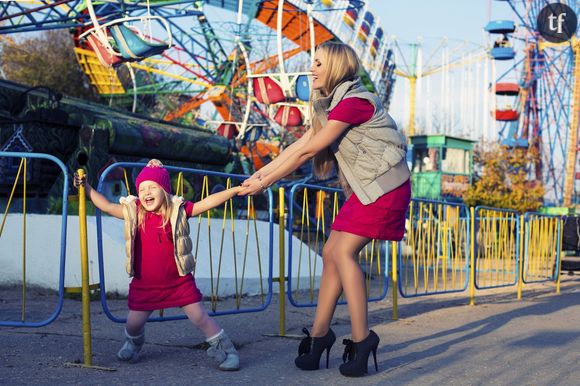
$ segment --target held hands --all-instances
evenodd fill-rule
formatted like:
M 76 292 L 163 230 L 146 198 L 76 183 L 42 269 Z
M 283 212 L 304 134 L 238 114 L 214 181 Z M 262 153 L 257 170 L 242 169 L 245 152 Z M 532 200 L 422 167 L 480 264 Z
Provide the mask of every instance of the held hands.
M 235 186 L 229 189 L 229 191 L 233 192 L 233 196 L 240 195 L 241 195 L 241 193 L 245 188 L 243 186 L 239 185 L 240 186 Z
M 240 196 L 249 195 L 253 195 L 258 194 L 262 192 L 268 187 L 264 185 L 261 179 L 262 177 L 258 171 L 249 178 L 244 181 L 241 185 L 242 190 L 237 194 Z

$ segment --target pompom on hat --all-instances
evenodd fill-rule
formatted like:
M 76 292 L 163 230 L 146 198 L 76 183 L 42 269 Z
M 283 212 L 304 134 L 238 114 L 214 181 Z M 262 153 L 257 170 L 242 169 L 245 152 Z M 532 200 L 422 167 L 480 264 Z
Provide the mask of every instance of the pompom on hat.
M 142 170 L 139 174 L 136 179 L 136 187 L 138 193 L 140 184 L 145 181 L 151 181 L 155 182 L 161 186 L 168 194 L 171 194 L 171 190 L 170 177 L 168 171 L 164 168 L 162 163 L 156 159 L 151 159 L 147 164 Z

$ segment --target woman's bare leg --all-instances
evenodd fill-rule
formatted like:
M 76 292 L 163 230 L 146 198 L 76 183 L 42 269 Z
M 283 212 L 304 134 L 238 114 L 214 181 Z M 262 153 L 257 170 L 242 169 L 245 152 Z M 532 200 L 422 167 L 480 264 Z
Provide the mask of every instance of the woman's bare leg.
M 338 233 L 332 230 L 323 248 L 322 256 L 323 260 L 323 267 L 319 291 L 315 317 L 312 329 L 312 336 L 319 337 L 325 336 L 328 331 L 335 309 L 337 301 L 342 291 L 342 287 L 337 268 L 332 257 L 334 246 L 336 243 Z
M 345 232 L 338 232 L 337 239 L 333 247 L 333 258 L 347 302 L 349 313 L 351 318 L 352 340 L 356 342 L 364 340 L 369 335 L 368 322 L 368 311 L 366 290 L 363 273 L 357 260 L 358 252 L 372 239 Z

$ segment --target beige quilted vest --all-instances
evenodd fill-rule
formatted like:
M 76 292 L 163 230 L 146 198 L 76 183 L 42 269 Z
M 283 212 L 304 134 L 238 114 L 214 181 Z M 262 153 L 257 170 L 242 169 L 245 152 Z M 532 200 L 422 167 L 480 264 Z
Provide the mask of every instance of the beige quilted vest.
M 192 241 L 189 235 L 190 231 L 187 215 L 184 208 L 183 202 L 183 198 L 178 196 L 172 196 L 172 210 L 170 216 L 170 221 L 172 229 L 174 248 L 174 255 L 177 268 L 180 275 L 184 276 L 192 272 L 195 266 L 195 259 L 192 253 Z M 127 258 L 126 263 L 126 270 L 130 277 L 134 276 L 134 243 L 138 227 L 136 202 L 138 198 L 134 196 L 129 196 L 120 198 L 120 203 L 123 208 L 123 214 L 125 222 L 124 232 L 125 242 L 125 250 Z

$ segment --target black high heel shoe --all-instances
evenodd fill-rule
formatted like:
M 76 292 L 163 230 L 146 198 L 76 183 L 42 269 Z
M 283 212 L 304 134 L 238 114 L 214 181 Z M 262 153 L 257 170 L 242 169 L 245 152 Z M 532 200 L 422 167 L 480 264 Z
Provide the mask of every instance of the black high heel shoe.
M 380 340 L 378 336 L 374 331 L 370 330 L 369 336 L 360 342 L 354 342 L 348 339 L 344 339 L 342 343 L 346 345 L 343 357 L 344 364 L 340 365 L 339 370 L 342 375 L 350 377 L 360 377 L 368 372 L 368 359 L 371 351 L 373 354 L 375 369 L 378 373 L 378 367 L 376 357 L 377 346 Z
M 328 368 L 329 356 L 330 350 L 336 339 L 334 332 L 330 328 L 325 336 L 321 337 L 311 337 L 309 331 L 305 328 L 303 328 L 303 332 L 307 335 L 300 343 L 298 351 L 299 356 L 294 360 L 297 367 L 303 370 L 315 370 L 319 369 L 320 359 L 322 354 L 326 349 L 326 368 Z

